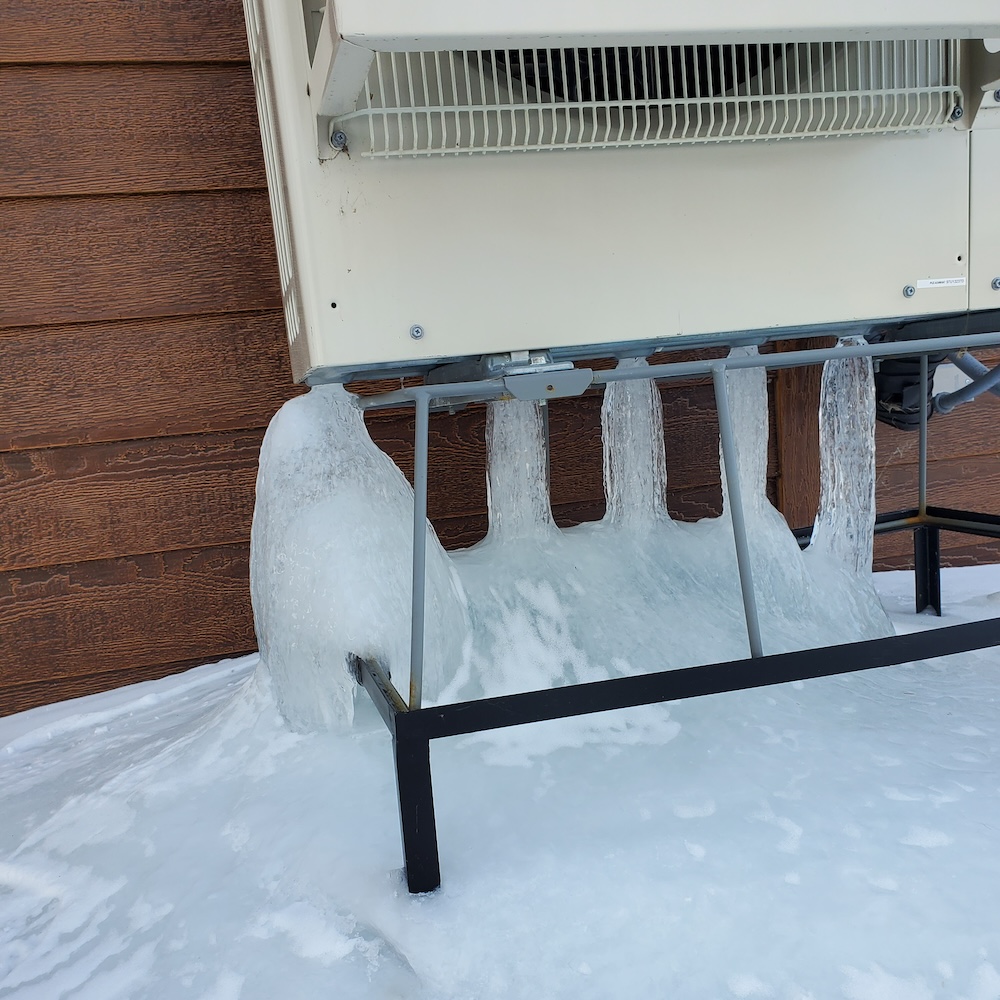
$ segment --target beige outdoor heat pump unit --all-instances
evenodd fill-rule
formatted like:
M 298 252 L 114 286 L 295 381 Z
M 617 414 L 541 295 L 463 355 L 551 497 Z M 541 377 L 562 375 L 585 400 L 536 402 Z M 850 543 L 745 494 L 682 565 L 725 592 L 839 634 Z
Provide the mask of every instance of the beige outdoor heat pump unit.
M 431 369 L 445 361 L 544 351 L 556 358 L 597 354 L 609 345 L 725 340 L 740 332 L 778 333 L 1000 307 L 1000 8 L 994 0 L 807 3 L 781 0 L 766 3 L 530 0 L 481 5 L 460 0 L 246 0 L 248 31 L 264 142 L 293 372 L 297 381 L 319 382 Z

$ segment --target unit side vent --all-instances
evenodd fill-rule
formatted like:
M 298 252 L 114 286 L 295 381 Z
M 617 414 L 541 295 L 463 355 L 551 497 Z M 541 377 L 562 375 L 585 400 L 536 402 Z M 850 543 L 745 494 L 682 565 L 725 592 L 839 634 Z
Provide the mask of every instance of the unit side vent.
M 950 40 L 891 41 L 533 49 L 442 52 L 376 53 L 355 112 L 337 118 L 334 127 L 348 132 L 354 150 L 373 156 L 634 146 L 894 132 L 945 127 L 961 106 L 959 44 Z

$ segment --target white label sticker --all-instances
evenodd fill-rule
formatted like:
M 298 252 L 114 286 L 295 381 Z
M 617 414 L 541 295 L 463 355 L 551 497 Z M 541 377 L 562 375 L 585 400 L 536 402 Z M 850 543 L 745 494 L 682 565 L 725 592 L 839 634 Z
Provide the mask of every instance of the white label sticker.
M 958 287 L 966 285 L 966 276 L 961 277 L 922 279 L 917 281 L 917 288 L 921 289 L 945 287 Z

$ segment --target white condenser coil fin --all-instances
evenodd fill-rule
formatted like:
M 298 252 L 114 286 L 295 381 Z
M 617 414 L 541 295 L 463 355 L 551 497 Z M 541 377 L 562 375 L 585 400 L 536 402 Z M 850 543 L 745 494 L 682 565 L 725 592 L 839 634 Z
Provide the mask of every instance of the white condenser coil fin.
M 426 52 L 375 52 L 355 110 L 335 116 L 333 128 L 344 131 L 364 155 L 385 156 L 444 153 L 616 147 L 887 132 L 946 127 L 962 103 L 959 44 L 954 40 L 869 41 L 637 46 Z

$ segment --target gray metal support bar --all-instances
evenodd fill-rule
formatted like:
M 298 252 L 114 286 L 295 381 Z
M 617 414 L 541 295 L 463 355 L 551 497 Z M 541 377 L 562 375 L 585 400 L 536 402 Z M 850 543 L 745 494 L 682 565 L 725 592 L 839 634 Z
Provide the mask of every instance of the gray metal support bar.
M 763 655 L 758 615 L 752 577 L 752 570 L 745 522 L 738 462 L 726 381 L 726 368 L 718 364 L 712 371 L 718 415 L 720 435 L 728 496 L 728 504 L 733 528 L 739 575 L 751 656 L 755 658 Z
M 551 489 L 551 449 L 550 426 L 550 414 L 548 405 L 546 400 L 540 400 L 539 405 L 542 423 L 543 440 L 545 459 L 545 485 L 547 494 Z
M 429 397 L 421 394 L 416 401 L 414 444 L 414 498 L 410 667 L 409 708 L 415 710 L 421 708 L 424 651 L 427 513 L 429 414 Z
M 927 403 L 928 395 L 928 355 L 923 353 L 920 357 L 920 375 L 921 409 L 919 431 L 918 454 L 918 514 L 922 517 L 926 514 L 927 500 L 927 441 L 928 407 Z
M 962 348 L 990 347 L 1000 344 L 1000 332 L 962 337 L 941 337 L 918 340 L 786 352 L 704 361 L 677 362 L 658 364 L 646 369 L 614 369 L 592 373 L 591 380 L 594 385 L 645 378 L 658 381 L 710 374 L 718 366 L 736 370 L 759 367 L 772 371 L 820 363 L 836 358 L 914 356 L 924 353 L 942 353 Z M 364 409 L 377 409 L 410 403 L 423 396 L 433 401 L 435 405 L 446 405 L 449 400 L 465 397 L 483 401 L 502 398 L 509 395 L 502 379 L 458 383 L 417 386 L 359 398 L 359 405 Z

